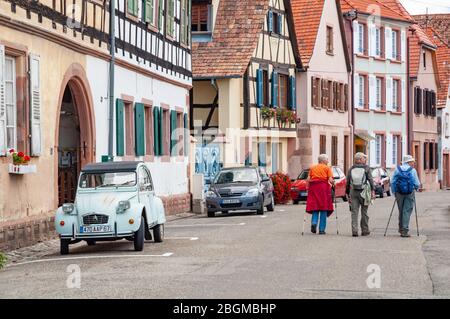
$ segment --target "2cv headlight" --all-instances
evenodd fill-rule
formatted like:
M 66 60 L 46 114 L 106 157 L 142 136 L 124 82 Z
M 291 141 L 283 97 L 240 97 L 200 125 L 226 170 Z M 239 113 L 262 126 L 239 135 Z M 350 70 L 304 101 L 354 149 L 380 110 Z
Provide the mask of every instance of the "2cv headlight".
M 64 203 L 62 207 L 62 209 L 64 213 L 69 214 L 73 212 L 74 210 L 74 204 L 70 203 Z
M 124 200 L 126 201 L 119 201 L 117 209 L 117 213 L 122 213 L 129 209 L 130 209 L 131 205 L 130 206 L 130 201 L 128 200 Z

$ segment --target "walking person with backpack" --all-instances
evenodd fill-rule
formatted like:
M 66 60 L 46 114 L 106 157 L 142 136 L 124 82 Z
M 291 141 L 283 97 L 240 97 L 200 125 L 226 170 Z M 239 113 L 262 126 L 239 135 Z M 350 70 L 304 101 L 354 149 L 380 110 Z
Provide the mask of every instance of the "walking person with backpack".
M 391 187 L 396 199 L 399 211 L 399 232 L 402 237 L 410 237 L 409 232 L 410 217 L 414 208 L 415 202 L 415 196 L 414 192 L 420 189 L 421 184 L 415 167 L 415 160 L 410 154 L 403 157 L 403 165 L 397 167 L 391 179 Z
M 355 154 L 354 162 L 356 163 L 349 169 L 347 176 L 346 193 L 348 201 L 349 201 L 352 214 L 351 218 L 352 220 L 352 237 L 358 237 L 358 221 L 359 211 L 361 208 L 361 220 L 360 224 L 362 233 L 361 234 L 362 236 L 366 236 L 370 235 L 368 209 L 370 203 L 375 197 L 375 190 L 373 181 L 369 166 L 366 164 L 367 160 L 367 156 L 363 153 L 359 152 Z

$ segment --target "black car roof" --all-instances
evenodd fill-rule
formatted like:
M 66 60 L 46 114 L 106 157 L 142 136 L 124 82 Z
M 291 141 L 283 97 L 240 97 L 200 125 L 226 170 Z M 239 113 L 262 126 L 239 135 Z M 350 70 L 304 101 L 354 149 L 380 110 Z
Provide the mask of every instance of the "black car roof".
M 136 170 L 137 166 L 141 163 L 144 163 L 141 161 L 123 161 L 119 162 L 105 162 L 99 163 L 87 164 L 82 170 L 83 173 L 90 173 L 111 172 L 132 172 Z

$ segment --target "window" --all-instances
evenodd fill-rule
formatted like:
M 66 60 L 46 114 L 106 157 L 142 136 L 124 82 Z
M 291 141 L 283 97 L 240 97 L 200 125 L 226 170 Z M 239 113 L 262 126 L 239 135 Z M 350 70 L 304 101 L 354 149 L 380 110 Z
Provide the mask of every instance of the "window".
M 329 54 L 333 54 L 334 50 L 333 31 L 333 27 L 329 26 L 327 26 L 326 31 L 326 53 Z
M 201 2 L 199 3 L 195 2 L 193 3 L 192 4 L 192 17 L 191 28 L 192 32 L 204 32 L 211 31 L 209 26 L 211 26 L 209 22 L 211 18 L 211 11 L 210 8 L 212 7 L 205 2 Z
M 331 156 L 331 160 L 332 166 L 337 166 L 338 164 L 338 137 L 336 136 L 332 136 L 332 141 Z
M 5 58 L 5 85 L 6 119 L 6 149 L 17 149 L 17 115 L 16 92 L 16 63 L 15 58 L 7 56 Z
M 382 161 L 383 143 L 383 135 L 377 134 L 376 136 L 375 155 L 376 165 L 382 165 Z
M 378 58 L 379 57 L 382 55 L 382 29 L 380 28 L 375 28 L 375 54 Z
M 429 168 L 429 161 L 428 163 L 429 157 L 429 144 L 428 142 L 424 142 L 423 145 L 423 155 L 424 161 L 423 159 L 424 170 L 428 170 Z
M 125 102 L 124 105 L 125 106 L 124 115 L 125 125 L 124 123 L 125 129 L 125 148 L 126 152 L 125 155 L 132 156 L 135 154 L 135 146 L 134 125 L 134 120 L 133 103 L 131 102 Z
M 393 165 L 397 165 L 399 162 L 399 153 L 398 151 L 400 143 L 400 136 L 396 135 L 393 135 L 392 144 L 392 163 Z
M 400 81 L 396 79 L 393 80 L 392 95 L 392 109 L 397 112 L 401 111 L 400 106 L 400 94 L 399 96 L 400 88 Z
M 383 79 L 378 77 L 376 79 L 376 109 L 378 110 L 382 110 L 383 108 L 383 92 L 382 94 L 383 88 Z
M 270 105 L 269 100 L 269 75 L 268 70 L 263 70 L 263 74 L 262 78 L 263 84 L 263 104 L 268 107 Z
M 430 143 L 428 144 L 429 150 L 429 168 L 430 170 L 434 170 L 435 168 L 435 162 L 434 149 L 435 151 L 434 143 Z
M 399 35 L 399 31 L 395 30 L 393 30 L 392 33 L 392 59 L 395 60 L 400 60 L 400 50 L 399 43 L 400 39 Z
M 332 109 L 332 98 L 333 82 L 329 80 L 322 79 L 321 92 L 322 104 L 322 108 L 328 109 Z
M 448 113 L 446 113 L 445 116 L 444 128 L 445 136 L 446 138 L 450 137 L 450 114 Z
M 156 16 L 157 11 L 155 5 L 157 0 L 143 0 L 143 20 L 151 25 L 156 26 L 156 20 L 157 14 Z
M 426 71 L 427 66 L 426 59 L 426 51 L 423 51 L 423 67 Z
M 423 102 L 422 95 L 422 89 L 419 87 L 415 87 L 414 92 L 414 110 L 415 114 L 419 115 L 422 114 L 422 106 Z
M 137 17 L 138 15 L 138 0 L 127 0 L 127 12 L 132 15 Z
M 189 44 L 189 36 L 190 32 L 189 21 L 190 20 L 189 13 L 189 4 L 190 0 L 181 0 L 181 23 L 180 27 L 181 31 L 180 38 L 180 42 L 187 45 Z
M 320 135 L 320 154 L 326 154 L 326 135 Z
M 283 33 L 283 15 L 278 13 L 276 13 L 271 10 L 269 10 L 268 15 L 268 28 L 270 33 L 275 34 L 282 35 Z
M 174 26 L 175 20 L 174 22 L 175 16 L 174 17 L 175 4 L 175 0 L 167 0 L 167 12 L 166 16 L 167 16 L 166 26 L 167 30 L 167 34 L 172 37 L 174 36 Z
M 279 92 L 278 97 L 279 95 L 279 107 L 282 108 L 287 108 L 288 106 L 288 76 L 283 74 L 280 74 L 279 77 L 279 87 L 278 85 Z
M 367 85 L 368 77 L 364 75 L 360 75 L 359 77 L 359 81 L 358 100 L 358 106 L 361 108 L 368 108 L 367 97 L 368 99 L 366 91 Z
M 367 45 L 366 40 L 367 34 L 366 29 L 366 25 L 364 24 L 359 23 L 358 26 L 358 48 L 357 52 L 360 54 L 367 54 Z
M 313 77 L 311 78 L 312 82 L 312 94 L 311 101 L 312 107 L 316 108 L 321 107 L 321 102 L 320 104 L 321 98 L 321 94 L 320 96 L 321 88 L 321 79 L 319 78 Z

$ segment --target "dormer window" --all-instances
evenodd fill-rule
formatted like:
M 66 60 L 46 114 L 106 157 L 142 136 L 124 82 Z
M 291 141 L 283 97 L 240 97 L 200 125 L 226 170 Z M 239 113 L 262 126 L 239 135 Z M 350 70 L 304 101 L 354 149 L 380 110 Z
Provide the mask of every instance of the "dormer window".
M 211 1 L 205 0 L 192 0 L 192 17 L 191 21 L 192 39 L 195 42 L 206 42 L 211 40 L 212 30 L 212 8 Z
M 283 31 L 283 15 L 279 13 L 277 13 L 271 10 L 269 10 L 267 17 L 268 31 L 271 35 L 272 34 L 282 35 Z

